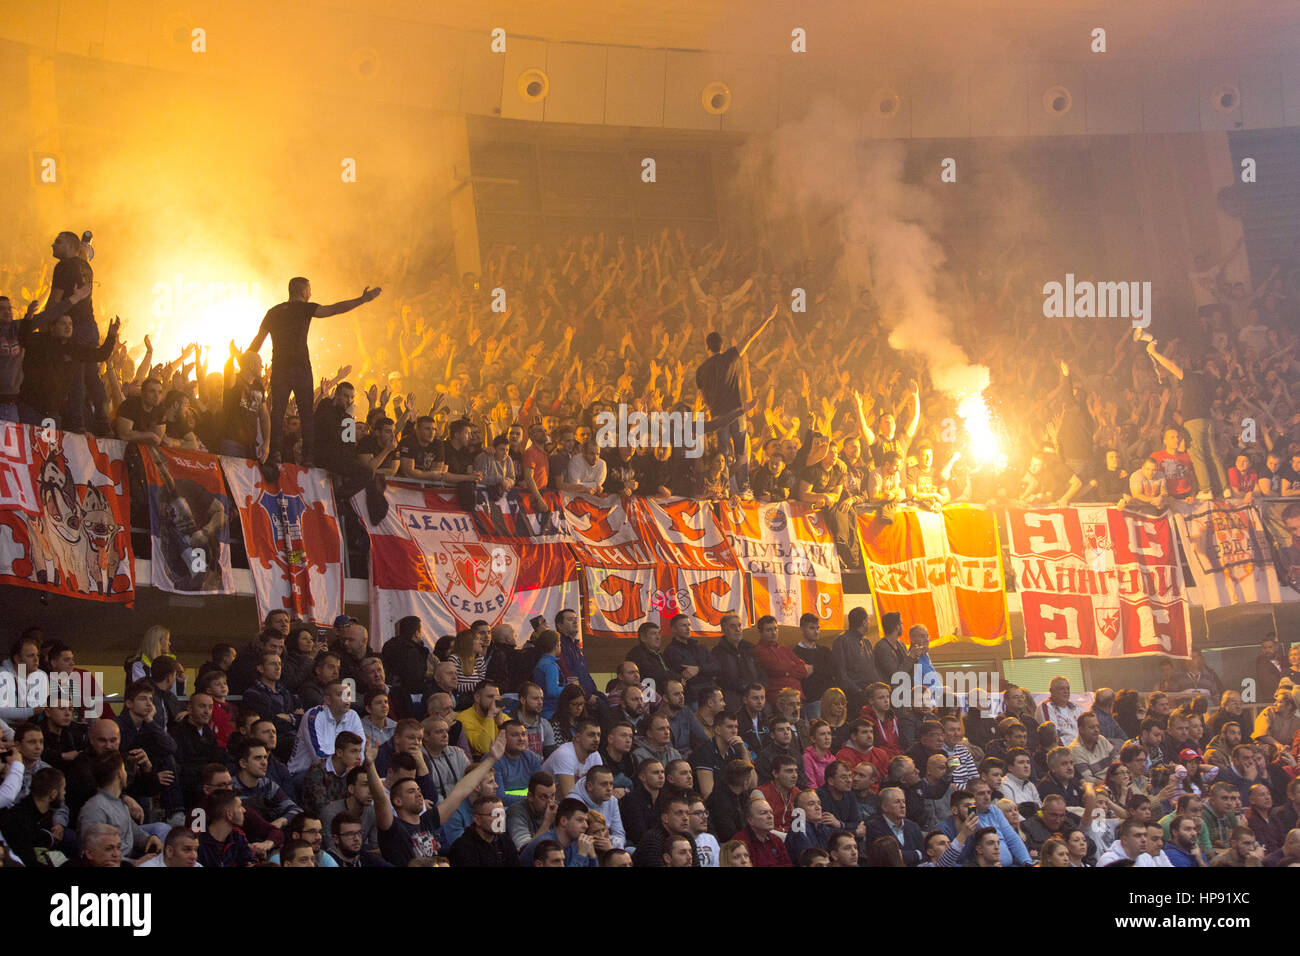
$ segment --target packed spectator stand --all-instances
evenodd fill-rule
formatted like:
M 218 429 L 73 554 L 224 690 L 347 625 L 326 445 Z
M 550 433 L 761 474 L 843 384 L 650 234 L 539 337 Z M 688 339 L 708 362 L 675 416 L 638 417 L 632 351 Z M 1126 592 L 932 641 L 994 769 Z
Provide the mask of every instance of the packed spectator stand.
M 94 719 L 66 708 L 0 710 L 10 763 L 0 797 L 0 826 L 9 858 L 28 866 L 425 866 L 1284 866 L 1299 862 L 1300 648 L 1267 642 L 1259 655 L 1260 713 L 1245 717 L 1240 694 L 1195 660 L 1153 693 L 1096 690 L 1092 710 L 1080 712 L 1060 678 L 1041 704 L 1007 682 L 996 722 L 975 707 L 894 706 L 891 677 L 927 657 L 923 633 L 886 614 L 872 643 L 863 612 L 850 613 L 846 632 L 807 654 L 777 644 L 775 622 L 760 618 L 753 644 L 733 619 L 712 651 L 673 627 L 645 626 L 610 685 L 597 688 L 583 658 L 576 612 L 537 622 L 526 643 L 481 621 L 458 635 L 426 635 L 412 617 L 375 653 L 364 627 L 346 617 L 321 630 L 276 611 L 248 647 L 217 646 L 189 689 L 162 627 L 149 628 L 127 670 L 120 714 Z M 887 346 L 887 315 L 828 276 L 775 269 L 766 250 L 695 244 L 667 230 L 644 243 L 587 235 L 548 247 L 491 249 L 483 273 L 334 303 L 328 341 L 315 355 L 339 360 L 333 375 L 306 381 L 313 408 L 291 403 L 258 352 L 264 336 L 215 357 L 196 345 L 159 363 L 147 337 L 132 357 L 130 315 L 101 340 L 89 296 L 93 273 L 78 235 L 59 234 L 53 273 L 8 269 L 6 287 L 37 290 L 23 319 L 0 297 L 0 418 L 162 446 L 326 468 L 340 500 L 398 477 L 446 487 L 805 502 L 824 511 L 846 569 L 863 561 L 843 516 L 871 507 L 1102 502 L 1158 512 L 1172 499 L 1300 496 L 1295 317 L 1300 309 L 1300 244 L 1251 291 L 1225 282 L 1222 262 L 1189 270 L 1195 307 L 1154 341 L 1125 333 L 1099 350 L 1077 324 L 1042 319 L 1036 270 L 1023 261 L 996 279 L 974 269 L 950 303 L 961 347 L 992 371 L 986 398 L 1001 420 L 1006 466 L 977 461 L 958 433 L 958 408 L 912 360 Z M 600 446 L 596 416 L 619 407 L 708 414 L 705 453 Z M 70 674 L 75 651 L 29 630 L 14 642 L 6 669 Z M 367 542 L 343 510 L 353 573 L 363 575 Z M 299 279 L 287 307 L 326 320 Z M 790 311 L 792 287 L 810 289 L 808 312 Z M 645 701 L 642 680 L 653 670 L 657 699 Z M 507 290 L 508 309 L 494 312 L 492 290 Z M 1258 422 L 1257 440 L 1245 441 L 1242 418 Z

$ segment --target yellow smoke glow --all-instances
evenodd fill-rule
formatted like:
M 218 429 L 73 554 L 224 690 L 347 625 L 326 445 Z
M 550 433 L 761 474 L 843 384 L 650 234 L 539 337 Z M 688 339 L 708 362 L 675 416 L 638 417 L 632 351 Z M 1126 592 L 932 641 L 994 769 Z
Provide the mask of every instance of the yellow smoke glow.
M 147 275 L 153 280 L 147 285 L 139 280 L 120 288 L 126 299 L 122 310 L 128 342 L 137 347 L 146 331 L 150 336 L 156 361 L 171 360 L 192 342 L 208 348 L 218 370 L 228 354 L 229 344 L 233 339 L 241 351 L 251 342 L 271 301 L 269 285 L 263 279 L 234 257 L 227 259 L 217 255 L 212 260 L 186 264 L 187 268 L 155 268 Z
M 999 469 L 1006 468 L 1007 460 L 998 433 L 999 429 L 981 392 L 959 400 L 957 411 L 966 429 L 968 453 L 974 465 L 980 467 L 991 464 Z

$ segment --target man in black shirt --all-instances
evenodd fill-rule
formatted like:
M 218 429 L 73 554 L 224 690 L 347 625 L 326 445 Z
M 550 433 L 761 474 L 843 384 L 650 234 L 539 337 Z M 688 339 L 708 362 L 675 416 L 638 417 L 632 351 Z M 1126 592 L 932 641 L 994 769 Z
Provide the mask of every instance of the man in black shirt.
M 395 424 L 391 418 L 383 416 L 382 412 L 371 419 L 370 426 L 366 435 L 356 443 L 357 461 L 371 471 L 376 475 L 391 477 L 396 474 L 398 466 Z
M 268 336 L 272 339 L 271 424 L 270 447 L 267 464 L 278 465 L 281 460 L 284 420 L 290 394 L 294 395 L 301 421 L 302 445 L 300 464 L 307 466 L 314 464 L 312 419 L 315 384 L 313 380 L 307 336 L 311 320 L 345 313 L 377 297 L 382 289 L 366 287 L 360 297 L 324 306 L 310 301 L 311 287 L 309 279 L 297 276 L 289 281 L 289 300 L 268 309 L 259 331 L 247 351 L 257 353 Z
M 1128 493 L 1129 484 L 1127 471 L 1119 467 L 1120 463 L 1118 450 L 1108 448 L 1105 453 L 1105 467 L 1099 474 L 1096 484 L 1090 495 L 1086 494 L 1084 500 L 1093 500 L 1114 503 Z
M 418 417 L 414 432 L 399 445 L 398 452 L 399 462 L 398 471 L 399 477 L 423 480 L 434 480 L 447 470 L 443 458 L 443 443 L 435 437 L 435 421 L 430 415 Z
M 122 323 L 114 318 L 103 344 L 96 349 L 74 342 L 72 317 L 60 314 L 61 302 L 41 314 L 47 316 L 43 329 L 37 329 L 36 316 L 28 315 L 18 326 L 18 342 L 23 348 L 21 402 L 35 412 L 36 424 L 46 418 L 54 418 L 63 432 L 81 432 L 86 418 L 83 412 L 82 363 L 103 363 L 117 346 L 117 331 Z
M 719 448 L 725 453 L 730 449 L 736 462 L 735 475 L 737 487 L 743 490 L 748 484 L 748 455 L 741 388 L 742 357 L 755 340 L 776 316 L 778 308 L 774 306 L 771 312 L 748 336 L 740 346 L 722 350 L 722 336 L 716 331 L 710 332 L 706 339 L 706 346 L 710 354 L 696 370 L 696 385 L 702 394 L 713 420 L 728 419 L 719 432 Z
M 341 474 L 350 466 L 355 466 L 357 442 L 345 440 L 355 436 L 355 420 L 352 415 L 355 393 L 354 387 L 348 382 L 342 382 L 336 387 L 332 396 L 321 401 L 314 411 L 315 446 L 320 465 L 330 471 Z M 345 425 L 350 422 L 353 426 L 352 434 L 345 434 Z
M 763 502 L 780 502 L 790 499 L 794 484 L 794 475 L 785 468 L 786 463 L 783 454 L 778 451 L 773 451 L 752 478 L 751 488 L 755 498 Z
M 1096 484 L 1096 470 L 1092 437 L 1097 427 L 1088 408 L 1084 389 L 1071 377 L 1067 362 L 1061 359 L 1060 366 L 1063 378 L 1061 386 L 1065 391 L 1065 406 L 1057 429 L 1056 440 L 1060 456 L 1071 474 L 1066 492 L 1057 503 L 1058 507 L 1064 507 L 1081 491 L 1091 491 Z
M 259 460 L 265 460 L 266 443 L 269 437 L 270 418 L 266 408 L 262 359 L 257 353 L 246 353 L 239 356 L 232 355 L 224 374 L 223 411 L 223 431 L 221 443 L 218 447 L 220 454 L 249 459 L 258 459 L 257 449 L 259 429 L 262 437 L 264 453 Z M 235 371 L 236 359 L 240 368 Z
M 161 403 L 163 385 L 157 378 L 147 378 L 143 384 L 139 395 L 127 398 L 118 409 L 114 427 L 116 437 L 123 441 L 135 441 L 160 447 L 164 442 L 166 426 L 163 420 L 163 410 Z
M 441 476 L 441 481 L 454 484 L 473 483 L 478 481 L 483 477 L 475 466 L 474 462 L 479 450 L 470 442 L 471 432 L 471 424 L 468 420 L 462 419 L 450 424 L 449 439 L 443 446 L 443 452 L 446 470 Z
M 1156 350 L 1155 341 L 1147 342 L 1147 351 L 1153 360 L 1168 369 L 1182 384 L 1180 409 L 1189 440 L 1189 452 L 1198 486 L 1198 498 L 1208 499 L 1222 495 L 1225 499 L 1231 497 L 1231 488 L 1222 460 L 1215 450 L 1218 445 L 1212 407 L 1215 395 L 1211 379 L 1202 372 L 1185 370 L 1179 365 Z
M 92 431 L 105 436 L 108 430 L 106 392 L 98 373 L 98 361 L 85 360 L 69 380 L 70 396 L 68 415 L 63 428 L 78 432 L 83 428 L 86 402 L 90 402 Z M 53 272 L 47 308 L 72 295 L 77 286 L 93 287 L 93 271 L 88 261 L 81 257 L 82 242 L 74 232 L 65 231 L 58 234 L 52 245 L 52 253 L 59 261 Z M 92 296 L 88 295 L 69 310 L 73 327 L 72 342 L 89 350 L 100 346 L 99 331 L 94 318 Z

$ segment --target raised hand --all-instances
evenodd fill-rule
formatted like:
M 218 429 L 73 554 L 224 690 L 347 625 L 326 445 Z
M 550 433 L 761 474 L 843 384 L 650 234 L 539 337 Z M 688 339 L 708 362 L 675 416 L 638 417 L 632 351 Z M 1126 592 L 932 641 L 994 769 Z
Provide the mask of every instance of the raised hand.
M 382 291 L 382 287 L 369 288 L 371 287 L 366 287 L 363 291 L 361 298 L 365 302 L 372 301 L 380 295 Z

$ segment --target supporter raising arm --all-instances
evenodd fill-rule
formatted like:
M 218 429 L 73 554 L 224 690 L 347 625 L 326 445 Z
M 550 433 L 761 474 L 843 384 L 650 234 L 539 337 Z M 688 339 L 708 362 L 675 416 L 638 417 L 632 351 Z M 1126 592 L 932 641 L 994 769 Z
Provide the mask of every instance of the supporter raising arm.
M 417 782 L 412 778 L 401 779 L 393 784 L 391 796 L 373 762 L 378 749 L 372 745 L 368 747 L 364 766 L 374 802 L 375 819 L 381 853 L 394 866 L 405 866 L 413 859 L 438 855 L 443 846 L 442 827 L 483 780 L 493 774 L 494 765 L 505 752 L 506 735 L 499 734 L 484 757 L 458 781 L 444 799 L 426 812 L 424 797 Z

